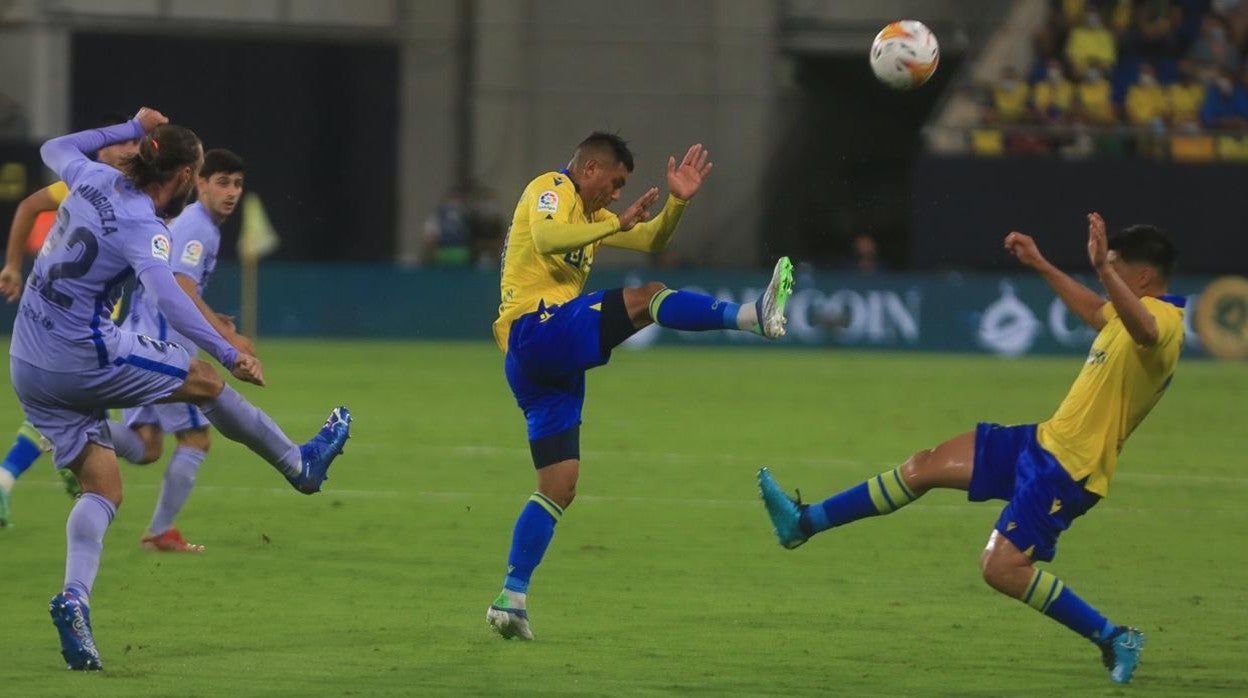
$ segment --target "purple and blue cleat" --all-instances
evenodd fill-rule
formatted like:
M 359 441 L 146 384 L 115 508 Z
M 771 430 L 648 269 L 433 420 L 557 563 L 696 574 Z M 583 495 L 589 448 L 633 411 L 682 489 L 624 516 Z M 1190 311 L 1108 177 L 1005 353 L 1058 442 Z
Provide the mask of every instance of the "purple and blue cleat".
M 336 457 L 342 454 L 346 442 L 350 437 L 351 414 L 345 406 L 339 406 L 332 411 L 322 427 L 314 437 L 300 447 L 302 473 L 295 477 L 287 477 L 288 482 L 303 494 L 312 494 L 319 492 L 324 481 L 328 479 L 328 469 Z
M 61 653 L 67 664 L 68 669 L 79 671 L 101 671 L 103 667 L 93 637 L 88 606 L 79 599 L 77 595 L 71 592 L 63 592 L 53 597 L 49 606 L 49 611 L 61 640 Z

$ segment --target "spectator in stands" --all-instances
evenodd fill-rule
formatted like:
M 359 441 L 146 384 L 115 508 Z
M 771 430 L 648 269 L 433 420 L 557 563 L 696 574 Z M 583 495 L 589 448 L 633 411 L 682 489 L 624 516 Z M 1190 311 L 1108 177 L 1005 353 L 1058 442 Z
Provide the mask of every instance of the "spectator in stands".
M 1030 86 L 1024 81 L 1019 79 L 1016 69 L 1011 65 L 1006 65 L 1002 70 L 1000 80 L 991 88 L 991 100 L 985 120 L 990 123 L 1017 123 L 1025 120 L 1028 116 L 1027 106 L 1030 93 Z
M 1117 56 L 1116 38 L 1104 25 L 1100 12 L 1091 8 L 1087 13 L 1084 24 L 1071 29 L 1066 45 L 1065 54 L 1074 74 L 1082 76 L 1094 61 L 1107 70 L 1115 64 Z
M 1199 77 L 1207 81 L 1215 79 L 1224 70 L 1238 70 L 1240 62 L 1239 52 L 1232 42 L 1223 19 L 1216 14 L 1207 13 L 1202 23 L 1200 35 L 1190 49 L 1188 57 L 1195 64 Z
M 1128 124 L 1139 127 L 1148 127 L 1157 130 L 1164 130 L 1169 109 L 1165 89 L 1158 83 L 1154 66 L 1145 62 L 1141 66 L 1138 81 L 1127 89 L 1125 104 Z
M 1179 49 L 1178 37 L 1175 31 L 1177 24 L 1177 11 L 1169 0 L 1142 0 L 1136 4 L 1131 28 L 1124 34 L 1123 41 L 1125 49 L 1151 61 L 1177 57 Z
M 1076 122 L 1100 126 L 1109 126 L 1117 123 L 1116 109 L 1112 99 L 1112 88 L 1099 63 L 1093 61 L 1084 73 L 1082 78 L 1075 90 L 1075 118 Z
M 465 188 L 457 186 L 448 191 L 444 199 L 425 221 L 420 265 L 465 265 L 469 262 L 471 234 L 469 223 Z
M 474 186 L 470 200 L 468 221 L 471 244 L 470 263 L 477 268 L 497 268 L 500 262 L 503 242 L 508 224 L 495 192 L 491 189 L 480 186 Z
M 855 236 L 852 241 L 851 254 L 848 269 L 863 275 L 870 275 L 884 270 L 883 264 L 879 257 L 877 242 L 871 234 L 862 233 Z
M 1201 119 L 1206 127 L 1223 130 L 1248 130 L 1248 90 L 1242 82 L 1237 84 L 1230 71 L 1224 69 L 1218 76 L 1208 90 L 1201 112 Z
M 1179 131 L 1192 132 L 1200 129 L 1200 113 L 1205 100 L 1206 85 L 1198 79 L 1194 65 L 1186 60 L 1180 67 L 1180 81 L 1169 86 L 1166 94 L 1171 128 Z
M 1073 100 L 1074 87 L 1066 78 L 1061 61 L 1055 58 L 1049 60 L 1045 78 L 1034 85 L 1033 89 L 1032 106 L 1038 119 L 1043 122 L 1053 124 L 1063 123 L 1068 119 Z

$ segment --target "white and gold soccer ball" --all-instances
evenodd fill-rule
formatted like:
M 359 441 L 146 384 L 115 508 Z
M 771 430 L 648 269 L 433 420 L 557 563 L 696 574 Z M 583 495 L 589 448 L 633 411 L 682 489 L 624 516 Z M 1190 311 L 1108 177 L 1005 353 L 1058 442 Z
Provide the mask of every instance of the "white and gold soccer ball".
M 922 22 L 911 20 L 901 20 L 889 24 L 878 33 L 873 42 L 870 53 L 870 63 L 876 77 L 891 88 L 902 90 L 913 89 L 925 83 L 935 71 L 939 62 L 939 46 L 935 36 Z

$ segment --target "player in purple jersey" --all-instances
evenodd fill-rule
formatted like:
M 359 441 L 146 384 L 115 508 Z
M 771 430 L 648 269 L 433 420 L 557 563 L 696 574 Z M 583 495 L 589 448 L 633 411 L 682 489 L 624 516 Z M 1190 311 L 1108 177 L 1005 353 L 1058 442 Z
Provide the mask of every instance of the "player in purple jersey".
M 37 217 L 46 212 L 56 211 L 68 194 L 66 183 L 58 181 L 31 194 L 19 203 L 11 225 L 4 264 L 0 272 L 0 293 L 9 302 L 15 302 L 20 296 L 24 280 L 22 269 L 28 242 L 35 226 Z M 19 426 L 13 444 L 0 463 L 0 530 L 7 528 L 11 522 L 11 492 L 17 481 L 42 454 L 51 450 L 51 445 L 27 420 Z M 103 147 L 95 155 L 95 159 L 114 168 L 138 151 L 138 138 L 123 142 Z M 76 479 L 70 470 L 59 470 L 68 495 L 75 498 L 80 492 Z M 100 126 L 107 126 L 125 123 L 129 118 L 120 114 L 108 114 L 101 119 Z
M 177 444 L 165 471 L 161 490 L 149 528 L 139 543 L 147 550 L 202 553 L 205 547 L 187 542 L 173 523 L 193 488 L 197 472 L 211 446 L 207 419 L 194 404 L 168 403 L 129 408 L 123 411 L 124 425 L 110 422 L 110 432 L 117 455 L 135 464 L 148 464 L 160 459 L 165 433 L 174 433 Z M 241 157 L 223 148 L 206 151 L 196 182 L 197 200 L 169 225 L 171 244 L 170 265 L 176 280 L 213 328 L 242 353 L 256 355 L 250 340 L 238 333 L 229 318 L 214 311 L 201 297 L 215 268 L 220 244 L 220 226 L 234 210 L 242 194 L 245 164 Z M 137 333 L 190 348 L 191 343 L 171 327 L 142 285 L 134 291 L 126 328 Z
M 103 537 L 122 499 L 122 483 L 104 410 L 167 402 L 193 403 L 225 437 L 244 444 L 279 470 L 295 489 L 308 495 L 319 491 L 330 465 L 349 438 L 350 414 L 344 407 L 335 408 L 317 434 L 302 446 L 294 444 L 267 415 L 245 400 L 205 362 L 191 357 L 185 348 L 118 328 L 109 317 L 123 282 L 134 275 L 172 327 L 212 355 L 238 379 L 264 386 L 262 366 L 257 357 L 239 352 L 212 327 L 177 282 L 170 268 L 171 240 L 162 219 L 179 214 L 204 158 L 201 144 L 194 132 L 171 124 L 158 112 L 144 108 L 127 124 L 58 137 L 42 145 L 43 162 L 61 176 L 71 193 L 59 210 L 57 223 L 37 258 L 15 322 L 10 353 L 11 381 L 29 420 L 52 442 L 56 467 L 72 469 L 84 492 L 70 512 L 67 524 L 67 555 L 63 590 L 52 598 L 50 610 L 69 669 L 98 671 L 102 666 L 91 628 L 88 603 L 103 548 Z M 139 152 L 118 170 L 90 161 L 85 154 L 133 138 L 141 138 Z

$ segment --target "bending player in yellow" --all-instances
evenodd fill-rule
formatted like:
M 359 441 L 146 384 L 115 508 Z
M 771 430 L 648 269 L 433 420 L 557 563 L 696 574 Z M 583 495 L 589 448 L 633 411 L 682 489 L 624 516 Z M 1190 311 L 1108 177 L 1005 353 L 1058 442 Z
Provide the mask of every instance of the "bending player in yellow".
M 687 331 L 741 330 L 772 338 L 784 335 L 784 307 L 792 288 L 792 266 L 787 258 L 779 259 L 766 292 L 755 303 L 739 304 L 650 282 L 635 288 L 618 288 L 581 295 L 599 245 L 646 252 L 662 250 L 670 240 L 689 200 L 696 195 L 713 166 L 701 144 L 690 147 L 680 163 L 669 157 L 666 178 L 670 193 L 662 209 L 651 219 L 649 209 L 658 201 L 659 189 L 651 188 L 618 215 L 605 208 L 617 200 L 633 169 L 633 155 L 619 135 L 598 132 L 580 142 L 567 168 L 542 174 L 528 184 L 517 205 L 504 249 L 499 316 L 494 325 L 495 339 L 505 355 L 506 376 L 520 408 L 524 411 L 539 488 L 529 498 L 515 525 L 504 588 L 487 611 L 487 623 L 505 638 L 533 639 L 526 608 L 530 578 L 549 545 L 557 523 L 574 498 L 579 471 L 579 433 L 587 369 L 607 364 L 613 348 L 650 323 Z
M 1160 399 L 1173 376 L 1183 342 L 1183 298 L 1166 295 L 1167 281 L 1174 265 L 1175 249 L 1165 234 L 1152 226 L 1134 225 L 1108 239 L 1100 215 L 1089 214 L 1088 255 L 1108 295 L 1108 301 L 1048 263 L 1029 236 L 1012 231 L 1005 239 L 1006 249 L 1042 275 L 1070 310 L 1098 331 L 1081 373 L 1052 418 L 1037 425 L 1004 426 L 985 423 L 932 449 L 916 452 L 905 463 L 817 504 L 807 505 L 787 497 L 764 467 L 758 476 L 762 497 L 781 545 L 796 548 L 815 534 L 862 518 L 891 513 L 935 487 L 966 490 L 970 501 L 1007 500 L 981 558 L 982 577 L 994 589 L 1022 601 L 1096 644 L 1114 683 L 1130 681 L 1145 641 L 1141 631 L 1112 623 L 1048 571 L 1035 568 L 1034 563 L 1053 560 L 1058 535 L 1107 494 L 1122 444 Z

